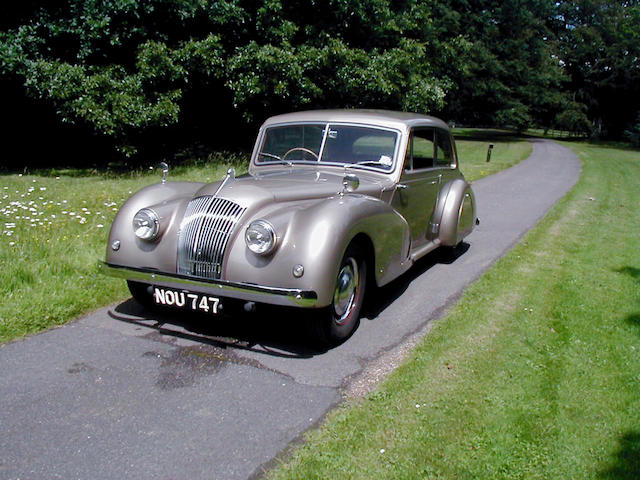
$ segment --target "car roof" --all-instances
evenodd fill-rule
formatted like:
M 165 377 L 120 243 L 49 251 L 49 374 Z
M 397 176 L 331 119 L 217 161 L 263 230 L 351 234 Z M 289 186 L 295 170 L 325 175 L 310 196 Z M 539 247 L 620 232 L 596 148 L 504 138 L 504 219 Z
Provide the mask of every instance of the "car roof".
M 394 128 L 403 130 L 413 126 L 420 125 L 435 126 L 449 130 L 447 124 L 437 118 L 421 114 L 383 110 L 345 109 L 337 109 L 333 110 L 313 110 L 296 112 L 278 115 L 269 118 L 264 122 L 263 127 L 277 124 L 307 122 L 339 122 L 363 124 Z

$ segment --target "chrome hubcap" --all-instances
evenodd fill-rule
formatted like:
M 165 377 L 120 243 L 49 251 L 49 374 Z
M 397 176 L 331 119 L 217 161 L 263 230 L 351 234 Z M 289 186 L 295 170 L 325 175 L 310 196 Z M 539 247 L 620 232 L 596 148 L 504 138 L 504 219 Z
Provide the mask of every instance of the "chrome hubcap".
M 358 267 L 356 261 L 350 257 L 344 263 L 338 275 L 333 300 L 333 306 L 337 324 L 341 325 L 345 323 L 354 305 L 359 282 L 359 276 Z

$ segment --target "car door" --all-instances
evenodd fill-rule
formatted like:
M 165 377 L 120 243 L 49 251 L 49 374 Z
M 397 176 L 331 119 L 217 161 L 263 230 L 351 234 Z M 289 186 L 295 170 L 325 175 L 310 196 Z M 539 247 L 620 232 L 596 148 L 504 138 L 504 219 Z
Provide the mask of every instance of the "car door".
M 419 127 L 411 130 L 405 158 L 404 168 L 392 200 L 392 205 L 407 221 L 411 231 L 412 249 L 421 246 L 431 239 L 431 220 L 437 199 L 442 178 L 442 172 L 437 163 L 436 130 L 431 127 Z

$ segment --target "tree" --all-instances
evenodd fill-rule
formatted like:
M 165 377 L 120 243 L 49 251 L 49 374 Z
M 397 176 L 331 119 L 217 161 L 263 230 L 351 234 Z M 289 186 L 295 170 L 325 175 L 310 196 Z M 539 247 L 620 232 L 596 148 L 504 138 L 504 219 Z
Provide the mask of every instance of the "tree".
M 428 111 L 442 108 L 450 81 L 433 67 L 429 52 L 441 43 L 428 28 L 430 11 L 417 0 L 397 5 L 387 0 L 341 2 L 337 0 L 320 1 L 240 0 L 203 1 L 179 0 L 72 0 L 50 4 L 42 2 L 24 22 L 0 34 L 0 73 L 24 83 L 28 95 L 53 107 L 62 122 L 84 126 L 100 136 L 110 138 L 121 152 L 132 155 L 150 132 L 201 123 L 224 128 L 230 118 L 254 122 L 271 113 L 300 108 L 332 106 L 372 107 Z M 212 116 L 227 119 L 217 123 L 211 121 Z M 317 20 L 307 25 L 306 15 Z
M 576 101 L 584 104 L 587 108 L 587 115 L 591 122 L 594 134 L 614 138 L 621 138 L 625 127 L 633 121 L 640 105 L 640 3 L 636 0 L 581 0 L 577 1 L 563 1 L 558 3 L 559 41 L 558 54 L 570 79 L 566 88 L 574 94 Z
M 548 125 L 566 100 L 566 95 L 561 89 L 564 74 L 560 63 L 554 53 L 556 45 L 552 27 L 555 13 L 555 2 L 542 0 L 527 1 L 519 0 L 495 1 L 491 0 L 460 0 L 452 4 L 460 13 L 457 27 L 470 46 L 464 61 L 465 68 L 453 79 L 455 87 L 449 98 L 447 114 L 462 123 L 472 123 L 484 125 L 504 125 L 524 129 L 534 124 Z
M 549 126 L 556 121 L 582 132 L 587 118 L 594 130 L 618 135 L 634 120 L 640 101 L 640 17 L 638 0 L 581 0 L 577 2 L 540 0 L 189 0 L 27 0 L 2 17 L 0 35 L 0 79 L 5 93 L 23 98 L 24 122 L 55 118 L 58 125 L 41 125 L 41 131 L 67 125 L 130 156 L 142 149 L 159 156 L 170 141 L 201 142 L 246 142 L 246 132 L 268 115 L 289 110 L 330 107 L 388 108 L 434 114 L 468 125 L 500 125 L 523 129 L 533 125 Z

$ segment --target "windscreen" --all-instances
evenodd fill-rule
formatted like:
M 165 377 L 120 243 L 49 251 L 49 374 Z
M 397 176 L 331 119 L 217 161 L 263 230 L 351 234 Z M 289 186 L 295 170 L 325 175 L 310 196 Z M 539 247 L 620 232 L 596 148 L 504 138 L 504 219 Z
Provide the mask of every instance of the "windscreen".
M 388 171 L 392 169 L 395 150 L 399 132 L 382 128 L 337 124 L 294 124 L 292 125 L 270 127 L 266 129 L 258 156 L 257 163 L 264 163 L 282 162 L 286 163 L 303 162 L 321 162 L 335 164 L 347 164 L 373 168 Z

